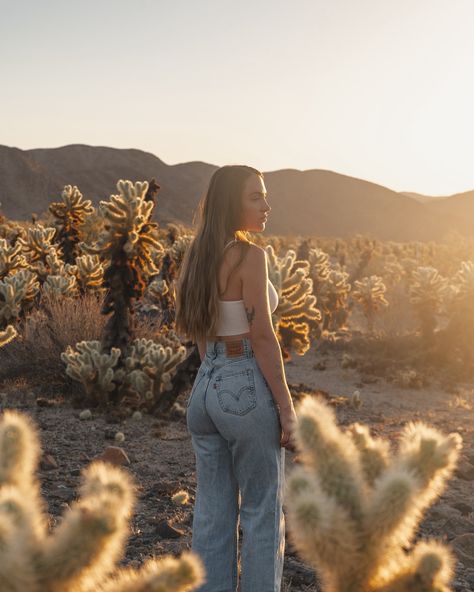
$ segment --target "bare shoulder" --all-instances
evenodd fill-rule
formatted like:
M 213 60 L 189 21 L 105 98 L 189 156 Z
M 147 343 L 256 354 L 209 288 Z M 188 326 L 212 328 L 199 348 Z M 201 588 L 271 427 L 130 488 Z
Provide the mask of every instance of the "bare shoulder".
M 259 269 L 264 269 L 266 265 L 266 253 L 265 249 L 260 246 L 250 242 L 242 264 L 242 268 L 245 274 L 249 272 L 254 273 Z

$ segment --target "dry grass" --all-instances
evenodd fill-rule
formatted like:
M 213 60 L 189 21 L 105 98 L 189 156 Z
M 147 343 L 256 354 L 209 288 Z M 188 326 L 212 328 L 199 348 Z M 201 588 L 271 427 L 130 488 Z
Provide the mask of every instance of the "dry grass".
M 101 302 L 95 295 L 90 294 L 76 299 L 43 297 L 40 308 L 27 317 L 20 331 L 20 336 L 2 349 L 2 355 L 0 359 L 0 379 L 5 380 L 20 376 L 34 378 L 36 382 L 50 381 L 57 382 L 65 381 L 64 365 L 60 359 L 60 355 L 68 345 L 75 345 L 78 341 L 99 339 L 106 319 L 100 312 Z

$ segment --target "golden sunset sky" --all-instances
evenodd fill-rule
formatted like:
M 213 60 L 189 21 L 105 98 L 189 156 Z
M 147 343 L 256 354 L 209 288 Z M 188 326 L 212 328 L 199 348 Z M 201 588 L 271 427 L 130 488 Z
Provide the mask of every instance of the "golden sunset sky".
M 0 25 L 1 75 L 0 144 L 22 148 L 55 147 L 75 143 L 146 150 L 170 164 L 196 160 L 217 164 L 246 163 L 267 171 L 284 168 L 327 169 L 379 183 L 395 190 L 442 196 L 474 189 L 474 82 L 473 0 L 253 0 L 172 0 L 0 1 Z

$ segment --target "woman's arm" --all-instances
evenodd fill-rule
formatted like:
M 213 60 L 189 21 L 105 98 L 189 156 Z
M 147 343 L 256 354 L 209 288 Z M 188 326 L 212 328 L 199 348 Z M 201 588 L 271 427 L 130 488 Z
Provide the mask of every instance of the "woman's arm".
M 268 384 L 275 400 L 281 410 L 293 410 L 293 404 L 286 380 L 280 346 L 272 324 L 270 307 L 268 299 L 268 276 L 266 254 L 265 250 L 256 245 L 251 245 L 242 266 L 242 273 L 243 298 L 249 324 L 251 343 L 258 365 Z

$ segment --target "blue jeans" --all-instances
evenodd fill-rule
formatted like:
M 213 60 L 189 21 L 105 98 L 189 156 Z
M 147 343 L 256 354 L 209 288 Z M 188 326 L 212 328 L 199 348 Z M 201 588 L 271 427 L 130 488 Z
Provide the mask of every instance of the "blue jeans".
M 280 428 L 278 412 L 271 392 L 256 361 L 248 338 L 243 338 L 243 352 L 230 356 L 226 355 L 225 341 L 207 341 L 206 352 L 187 402 L 187 424 L 196 458 L 196 471 L 197 485 L 193 519 L 192 548 L 200 557 L 206 570 L 206 582 L 195 592 L 235 592 L 238 584 L 238 526 L 239 518 L 243 536 L 241 552 L 240 592 L 280 592 L 285 544 L 285 522 L 283 507 L 285 449 L 280 446 Z

